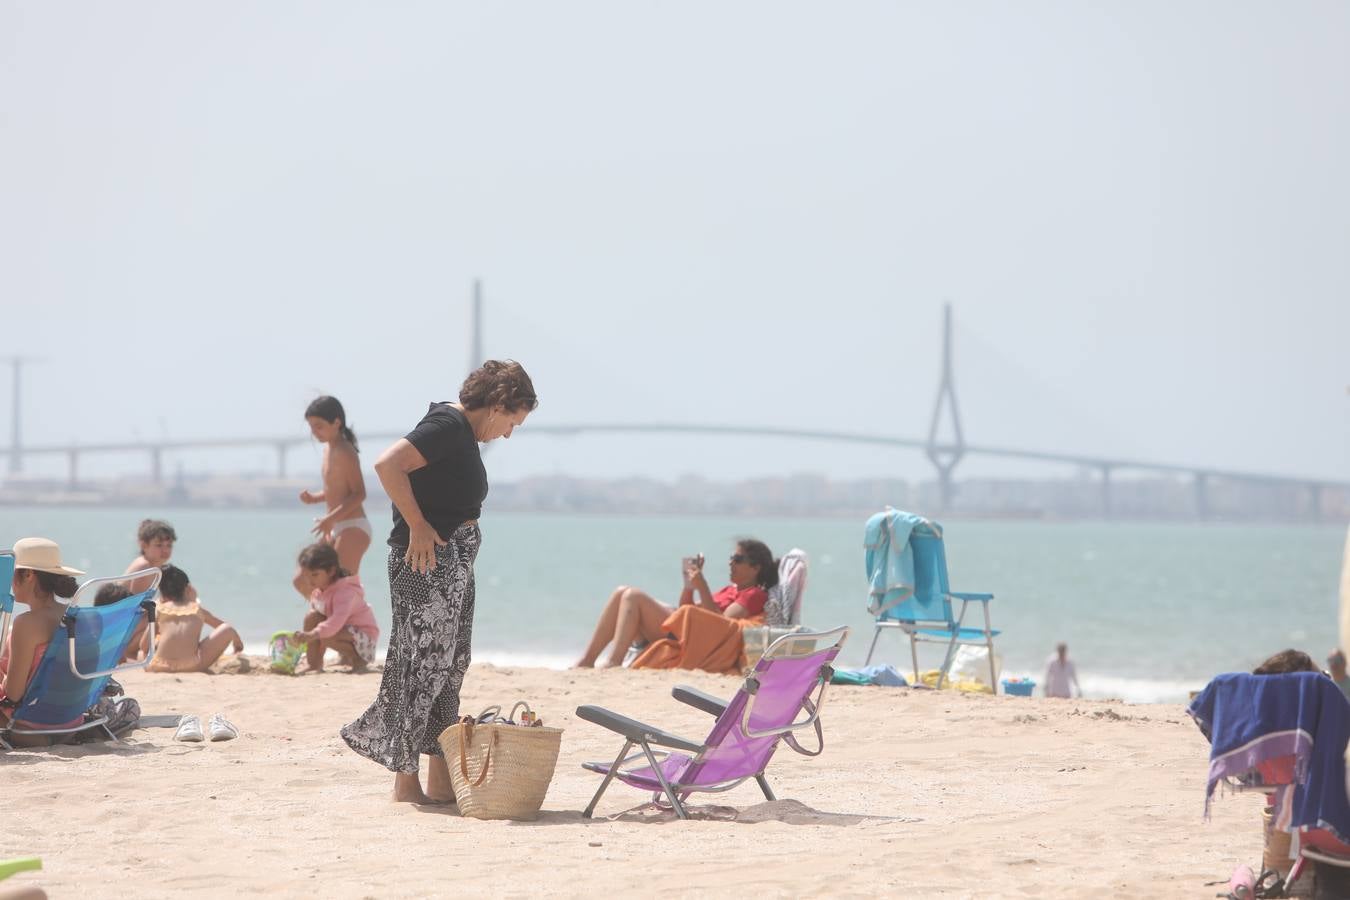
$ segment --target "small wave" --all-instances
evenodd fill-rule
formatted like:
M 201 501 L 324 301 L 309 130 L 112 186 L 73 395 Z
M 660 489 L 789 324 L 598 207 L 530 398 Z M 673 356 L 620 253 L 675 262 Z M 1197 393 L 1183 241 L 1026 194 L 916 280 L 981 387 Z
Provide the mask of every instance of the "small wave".
M 1190 691 L 1199 691 L 1208 680 L 1150 679 L 1102 674 L 1080 676 L 1079 681 L 1086 699 L 1115 699 L 1138 704 L 1163 703 L 1187 703 Z M 574 656 L 538 651 L 483 649 L 474 651 L 473 657 L 474 663 L 485 663 L 500 667 L 541 668 L 561 671 L 569 668 L 575 660 Z M 1024 677 L 1037 681 L 1036 696 L 1041 694 L 1041 672 L 1009 670 L 1001 671 L 1000 678 Z M 266 657 L 271 648 L 267 642 L 248 642 L 244 653 Z M 384 663 L 386 648 L 381 647 L 377 654 L 377 662 Z
M 1188 703 L 1190 692 L 1201 690 L 1208 679 L 1187 680 L 1167 679 L 1152 679 L 1102 674 L 1080 676 L 1079 681 L 1085 699 L 1117 699 L 1130 703 L 1144 704 L 1157 703 Z M 1021 676 L 1037 681 L 1036 696 L 1041 694 L 1041 673 L 1009 671 L 1002 673 L 1001 677 Z

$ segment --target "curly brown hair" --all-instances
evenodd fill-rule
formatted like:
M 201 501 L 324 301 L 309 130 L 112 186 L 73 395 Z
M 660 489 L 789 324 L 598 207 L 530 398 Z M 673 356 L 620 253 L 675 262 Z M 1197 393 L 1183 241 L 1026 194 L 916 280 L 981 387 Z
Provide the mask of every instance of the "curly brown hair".
M 492 407 L 503 407 L 509 414 L 524 409 L 531 411 L 538 407 L 538 400 L 530 378 L 521 365 L 513 360 L 489 360 L 465 379 L 459 393 L 459 400 L 465 410 L 471 410 Z

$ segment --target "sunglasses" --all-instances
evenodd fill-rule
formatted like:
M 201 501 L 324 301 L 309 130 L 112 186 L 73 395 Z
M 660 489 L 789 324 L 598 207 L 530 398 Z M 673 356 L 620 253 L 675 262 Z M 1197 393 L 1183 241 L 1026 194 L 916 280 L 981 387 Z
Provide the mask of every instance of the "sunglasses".
M 746 555 L 738 553 L 730 556 L 729 561 L 733 564 L 740 564 L 749 562 L 750 558 Z

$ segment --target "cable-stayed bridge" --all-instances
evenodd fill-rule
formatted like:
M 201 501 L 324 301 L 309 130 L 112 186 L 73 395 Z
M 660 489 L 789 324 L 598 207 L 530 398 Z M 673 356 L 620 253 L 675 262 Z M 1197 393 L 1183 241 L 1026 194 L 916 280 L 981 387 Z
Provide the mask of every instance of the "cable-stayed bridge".
M 590 422 L 571 424 L 531 424 L 527 433 L 561 436 L 608 434 L 710 435 L 826 442 L 923 451 L 936 470 L 943 506 L 950 506 L 956 489 L 954 470 L 968 456 L 1071 465 L 1098 473 L 1101 514 L 1112 514 L 1112 479 L 1121 473 L 1183 477 L 1193 482 L 1195 515 L 1204 519 L 1210 513 L 1209 492 L 1214 482 L 1277 486 L 1306 492 L 1310 510 L 1321 511 L 1328 492 L 1350 493 L 1350 481 L 1233 470 L 1216 467 L 971 443 L 964 439 L 954 385 L 951 345 L 951 311 L 945 308 L 942 370 L 928 434 L 922 437 L 759 426 L 676 423 Z M 7 456 L 11 474 L 21 472 L 25 457 L 64 456 L 67 462 L 68 484 L 78 485 L 81 459 L 92 455 L 137 453 L 146 455 L 153 482 L 163 483 L 165 454 L 269 447 L 275 452 L 278 476 L 286 477 L 288 453 L 312 442 L 306 434 L 240 436 L 221 438 L 175 440 L 171 439 L 52 445 L 24 445 L 19 424 L 19 375 L 24 358 L 13 357 L 15 417 L 10 447 L 0 447 L 0 455 Z M 474 359 L 481 357 L 481 293 L 475 282 L 473 339 Z M 362 432 L 363 440 L 384 442 L 396 440 L 403 433 Z M 944 412 L 948 420 L 948 436 L 941 436 Z

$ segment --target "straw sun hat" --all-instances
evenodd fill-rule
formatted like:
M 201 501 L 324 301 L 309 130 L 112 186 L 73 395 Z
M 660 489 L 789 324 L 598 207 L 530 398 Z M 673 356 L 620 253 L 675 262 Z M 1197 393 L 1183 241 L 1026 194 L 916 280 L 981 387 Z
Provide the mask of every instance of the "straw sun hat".
M 77 576 L 87 574 L 83 571 L 62 565 L 60 547 L 53 541 L 45 538 L 33 537 L 20 540 L 13 545 L 16 569 L 27 569 L 54 574 Z

